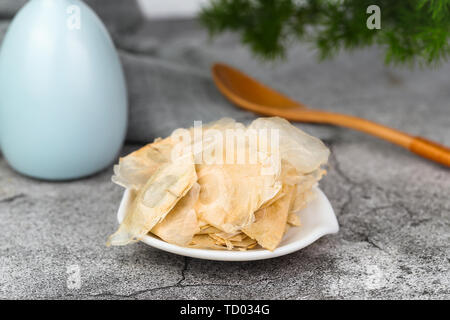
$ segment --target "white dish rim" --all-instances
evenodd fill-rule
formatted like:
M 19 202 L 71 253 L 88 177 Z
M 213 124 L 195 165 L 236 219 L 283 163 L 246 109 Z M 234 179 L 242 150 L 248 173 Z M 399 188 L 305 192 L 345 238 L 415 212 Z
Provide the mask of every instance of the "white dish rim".
M 299 250 L 313 243 L 323 236 L 339 232 L 339 227 L 337 219 L 333 209 L 327 197 L 318 187 L 313 187 L 316 194 L 315 199 L 307 206 L 319 206 L 322 210 L 315 214 L 321 214 L 323 218 L 326 218 L 326 222 L 316 227 L 308 233 L 308 235 L 293 242 L 284 245 L 282 244 L 273 251 L 262 249 L 256 249 L 245 251 L 237 251 L 201 249 L 181 247 L 173 244 L 168 243 L 148 234 L 140 241 L 155 248 L 175 254 L 200 259 L 222 261 L 250 261 L 268 259 L 277 257 L 289 254 Z M 117 217 L 120 224 L 123 219 L 131 198 L 131 190 L 126 189 L 122 198 L 119 208 Z M 308 209 L 308 207 L 298 212 L 301 216 L 303 211 Z M 290 228 L 292 229 L 299 228 L 302 226 Z

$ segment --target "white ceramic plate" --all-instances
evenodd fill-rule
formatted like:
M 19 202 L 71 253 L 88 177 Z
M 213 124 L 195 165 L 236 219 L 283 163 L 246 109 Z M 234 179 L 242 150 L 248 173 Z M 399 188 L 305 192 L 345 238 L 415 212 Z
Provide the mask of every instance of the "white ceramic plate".
M 256 249 L 245 251 L 229 251 L 187 248 L 167 243 L 157 238 L 150 235 L 145 236 L 141 241 L 153 247 L 176 254 L 201 259 L 227 261 L 245 261 L 258 260 L 272 258 L 288 254 L 304 248 L 323 236 L 329 234 L 337 233 L 339 229 L 337 220 L 333 210 L 326 196 L 319 188 L 314 188 L 317 195 L 315 199 L 304 209 L 298 212 L 302 225 L 299 227 L 293 227 L 288 230 L 283 239 L 279 247 L 272 252 L 264 249 Z M 118 213 L 118 220 L 120 224 L 123 219 L 127 209 L 131 204 L 131 192 L 127 189 L 123 196 Z

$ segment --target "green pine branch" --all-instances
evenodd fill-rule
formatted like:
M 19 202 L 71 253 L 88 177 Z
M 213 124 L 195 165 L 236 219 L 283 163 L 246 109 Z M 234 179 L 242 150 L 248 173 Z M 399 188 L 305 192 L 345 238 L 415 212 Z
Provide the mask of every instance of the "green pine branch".
M 227 31 L 240 33 L 242 42 L 250 47 L 255 54 L 268 59 L 273 59 L 284 56 L 289 45 L 295 41 L 304 41 L 313 43 L 322 59 L 330 57 L 343 49 L 347 50 L 376 44 L 385 49 L 385 58 L 387 63 L 415 63 L 427 65 L 435 65 L 447 59 L 450 53 L 449 39 L 450 35 L 450 0 L 299 0 L 212 0 L 200 13 L 200 20 L 209 30 L 212 36 Z M 369 30 L 366 25 L 367 18 L 371 15 L 366 13 L 367 7 L 374 4 L 381 8 L 381 29 Z

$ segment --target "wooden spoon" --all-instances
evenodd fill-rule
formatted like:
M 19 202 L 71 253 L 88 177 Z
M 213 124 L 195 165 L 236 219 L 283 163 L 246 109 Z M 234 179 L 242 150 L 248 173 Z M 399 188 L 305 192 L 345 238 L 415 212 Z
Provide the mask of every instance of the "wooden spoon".
M 238 70 L 224 64 L 217 63 L 212 66 L 212 73 L 214 81 L 219 90 L 232 102 L 243 109 L 249 110 L 262 115 L 273 116 L 279 116 L 292 121 L 331 124 L 350 128 L 364 132 L 388 141 L 403 147 L 416 154 L 444 165 L 450 166 L 450 149 L 447 147 L 421 137 L 415 137 L 402 132 L 358 117 L 325 111 L 315 110 L 309 109 L 301 103 L 297 102 L 262 84 L 251 78 Z

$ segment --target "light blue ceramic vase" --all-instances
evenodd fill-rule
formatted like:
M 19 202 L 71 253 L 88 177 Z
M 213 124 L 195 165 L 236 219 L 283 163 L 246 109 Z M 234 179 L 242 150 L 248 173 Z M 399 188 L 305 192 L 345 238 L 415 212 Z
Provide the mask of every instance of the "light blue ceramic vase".
M 92 174 L 111 164 L 119 152 L 125 136 L 127 119 L 127 101 L 126 88 L 122 68 L 113 44 L 103 24 L 92 10 L 79 0 L 31 0 L 18 13 L 11 24 L 0 50 L 0 149 L 11 166 L 23 174 L 41 179 L 58 180 L 74 179 Z

